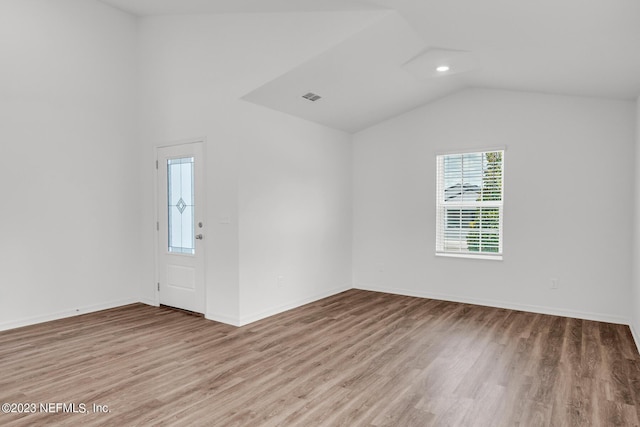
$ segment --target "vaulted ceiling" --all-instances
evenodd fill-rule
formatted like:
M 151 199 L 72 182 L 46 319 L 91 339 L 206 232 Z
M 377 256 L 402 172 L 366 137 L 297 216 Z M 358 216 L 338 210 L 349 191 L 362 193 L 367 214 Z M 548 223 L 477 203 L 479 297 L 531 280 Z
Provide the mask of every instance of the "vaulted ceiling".
M 341 11 L 370 13 L 378 11 L 375 18 L 366 26 L 324 52 L 246 94 L 242 99 L 349 132 L 354 132 L 465 87 L 481 87 L 634 100 L 640 93 L 640 0 L 539 0 L 535 2 L 515 2 L 511 0 L 218 0 L 101 0 L 138 16 L 178 14 L 231 13 L 269 13 Z M 310 91 L 322 97 L 316 101 L 310 101 L 302 97 Z M 449 71 L 437 72 L 436 66 L 450 66 Z

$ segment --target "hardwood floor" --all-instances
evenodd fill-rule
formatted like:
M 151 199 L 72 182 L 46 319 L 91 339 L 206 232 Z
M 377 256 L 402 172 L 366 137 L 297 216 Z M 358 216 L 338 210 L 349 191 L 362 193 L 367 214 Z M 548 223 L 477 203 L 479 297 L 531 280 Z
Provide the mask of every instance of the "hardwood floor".
M 37 403 L 36 414 L 0 413 L 0 426 L 63 425 L 98 425 L 341 426 L 632 426 L 640 424 L 640 359 L 627 326 L 356 290 L 352 290 L 238 329 L 172 310 L 138 304 L 0 333 L 0 403 Z M 92 413 L 94 404 L 108 405 L 108 413 Z

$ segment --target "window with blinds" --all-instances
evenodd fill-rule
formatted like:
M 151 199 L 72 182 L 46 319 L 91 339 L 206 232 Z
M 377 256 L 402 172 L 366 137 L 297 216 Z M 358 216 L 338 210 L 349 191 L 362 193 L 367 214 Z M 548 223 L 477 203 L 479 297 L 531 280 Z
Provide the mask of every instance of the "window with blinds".
M 503 189 L 504 150 L 443 154 L 437 156 L 437 199 L 436 254 L 469 257 L 502 259 Z

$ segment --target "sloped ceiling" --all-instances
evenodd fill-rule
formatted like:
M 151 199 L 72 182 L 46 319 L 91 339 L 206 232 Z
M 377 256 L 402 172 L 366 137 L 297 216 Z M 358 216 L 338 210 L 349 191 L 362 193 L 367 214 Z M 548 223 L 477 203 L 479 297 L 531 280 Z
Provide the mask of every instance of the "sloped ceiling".
M 179 14 L 220 13 L 271 13 L 294 12 L 307 12 L 353 10 L 366 10 L 379 9 L 385 7 L 367 1 L 355 0 L 101 0 L 105 3 L 138 16 L 145 16 Z
M 420 37 L 398 13 L 389 15 L 337 46 L 260 87 L 245 96 L 245 100 L 339 129 L 351 132 L 367 127 L 407 109 L 414 108 L 436 97 L 444 95 L 462 87 L 462 82 L 454 77 L 447 79 L 417 79 L 401 66 L 427 47 Z M 301 96 L 310 91 L 323 97 L 317 101 L 311 102 Z
M 335 128 L 354 132 L 465 87 L 485 87 L 573 95 L 625 99 L 635 99 L 640 93 L 640 0 L 613 0 L 585 2 L 581 0 L 539 0 L 535 2 L 515 2 L 511 0 L 357 0 L 102 0 L 136 15 L 219 13 L 268 13 L 376 10 L 385 11 L 367 27 L 350 35 L 340 43 L 246 94 L 244 100 Z M 323 97 L 314 103 L 301 97 L 309 91 Z M 442 63 L 452 64 L 450 72 L 438 73 L 433 70 Z

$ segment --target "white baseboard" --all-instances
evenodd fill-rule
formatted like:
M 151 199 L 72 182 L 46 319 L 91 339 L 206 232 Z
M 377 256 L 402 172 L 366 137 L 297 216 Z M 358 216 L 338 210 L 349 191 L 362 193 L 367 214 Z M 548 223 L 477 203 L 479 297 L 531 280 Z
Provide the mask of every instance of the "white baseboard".
M 639 353 L 640 353 L 640 336 L 637 331 L 634 327 L 634 323 L 632 322 L 631 321 L 629 325 L 632 335 L 632 336 L 636 345 L 636 347 Z
M 629 319 L 619 316 L 570 310 L 539 306 L 521 304 L 492 300 L 463 297 L 452 295 L 410 290 L 367 285 L 360 283 L 353 287 L 347 285 L 307 297 L 263 311 L 239 318 L 213 313 L 205 313 L 206 319 L 240 327 L 254 322 L 351 289 L 356 289 L 448 301 L 523 311 L 611 323 L 627 325 L 629 326 L 637 348 L 640 354 L 640 334 Z M 152 306 L 158 306 L 156 301 L 144 298 L 131 298 L 87 306 L 74 309 L 0 323 L 0 331 L 8 330 L 31 325 L 123 306 L 139 302 Z
M 336 288 L 310 296 L 293 301 L 286 304 L 275 307 L 256 313 L 236 318 L 215 313 L 206 313 L 205 318 L 211 320 L 239 327 L 244 326 L 259 320 L 290 310 L 315 301 L 352 289 L 351 285 L 344 285 L 344 286 Z
M 224 315 L 220 314 L 212 313 L 209 313 L 209 312 L 205 314 L 205 318 L 209 320 L 217 322 L 226 324 L 237 327 L 242 326 L 238 318 Z
M 159 307 L 159 303 L 153 299 L 146 298 L 142 298 L 137 301 L 139 302 L 150 306 Z
M 0 323 L 0 331 L 12 329 L 65 318 L 118 307 L 139 302 L 139 298 L 129 298 L 110 302 L 80 307 L 72 310 L 68 310 L 30 317 L 20 319 L 2 323 Z
M 454 295 L 427 292 L 383 287 L 363 284 L 361 283 L 355 286 L 355 289 L 374 291 L 409 296 L 464 303 L 529 312 L 590 320 L 610 323 L 628 325 L 630 324 L 629 319 L 621 316 L 615 316 L 599 313 L 594 313 L 540 306 L 514 303 L 496 300 L 462 297 Z
M 241 316 L 239 326 L 244 326 L 251 323 L 301 306 L 348 290 L 352 289 L 351 285 L 346 285 L 313 295 L 308 297 L 302 298 L 286 304 L 246 316 Z

